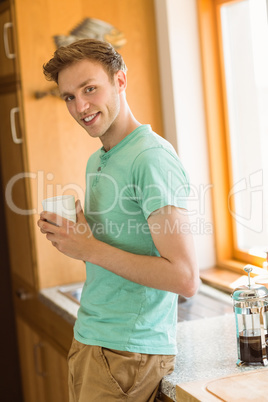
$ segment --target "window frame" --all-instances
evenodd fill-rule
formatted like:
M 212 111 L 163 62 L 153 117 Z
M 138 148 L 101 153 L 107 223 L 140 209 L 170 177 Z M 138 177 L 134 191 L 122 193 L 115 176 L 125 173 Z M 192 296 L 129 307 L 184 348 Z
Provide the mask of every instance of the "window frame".
M 231 186 L 231 155 L 230 150 L 228 113 L 226 87 L 224 71 L 223 46 L 221 32 L 221 28 L 220 7 L 224 4 L 233 3 L 237 3 L 243 0 L 197 0 L 197 6 L 199 29 L 204 97 L 208 142 L 210 172 L 212 185 L 212 195 L 215 241 L 216 255 L 216 265 L 223 268 L 228 268 L 240 272 L 246 264 L 251 264 L 261 268 L 265 259 L 251 255 L 239 249 L 236 243 L 236 231 L 235 224 L 228 209 L 228 197 Z

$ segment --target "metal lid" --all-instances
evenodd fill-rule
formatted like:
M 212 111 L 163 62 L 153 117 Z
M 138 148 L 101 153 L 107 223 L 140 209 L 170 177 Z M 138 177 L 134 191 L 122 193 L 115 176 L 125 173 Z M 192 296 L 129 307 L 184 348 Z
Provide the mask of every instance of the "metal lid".
M 235 300 L 240 301 L 252 299 L 262 299 L 268 296 L 268 290 L 265 286 L 261 285 L 254 285 L 256 284 L 251 285 L 250 280 L 250 272 L 252 272 L 254 268 L 252 265 L 249 264 L 244 267 L 244 271 L 247 272 L 248 276 L 248 286 L 241 286 L 235 289 L 231 297 Z
M 261 299 L 267 297 L 268 297 L 268 290 L 265 286 L 251 285 L 249 286 L 242 286 L 235 289 L 232 295 L 232 299 L 239 301 L 253 299 Z

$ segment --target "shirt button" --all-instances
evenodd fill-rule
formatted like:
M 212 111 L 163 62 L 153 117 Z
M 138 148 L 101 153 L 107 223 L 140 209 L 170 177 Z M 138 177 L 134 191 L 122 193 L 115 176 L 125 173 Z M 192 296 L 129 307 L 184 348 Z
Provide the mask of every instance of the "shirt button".
M 165 368 L 165 362 L 163 361 L 160 362 L 160 367 L 163 368 Z

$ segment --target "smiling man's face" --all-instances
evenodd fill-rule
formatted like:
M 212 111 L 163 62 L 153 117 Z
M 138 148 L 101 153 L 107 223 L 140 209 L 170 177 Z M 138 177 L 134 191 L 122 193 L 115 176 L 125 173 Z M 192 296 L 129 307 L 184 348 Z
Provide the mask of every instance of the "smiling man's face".
M 61 71 L 58 77 L 58 83 L 61 96 L 65 101 L 68 109 L 73 118 L 87 131 L 90 136 L 102 139 L 104 135 L 112 132 L 116 125 L 120 111 L 120 97 L 119 82 L 118 78 L 122 72 L 120 71 L 114 75 L 114 82 L 112 82 L 107 73 L 100 63 L 86 59 L 75 62 Z

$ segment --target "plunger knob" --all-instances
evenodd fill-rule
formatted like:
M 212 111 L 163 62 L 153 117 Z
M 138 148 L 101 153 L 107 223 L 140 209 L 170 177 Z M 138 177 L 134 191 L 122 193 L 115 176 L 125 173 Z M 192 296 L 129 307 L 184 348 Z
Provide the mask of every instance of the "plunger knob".
M 253 267 L 251 265 L 247 265 L 244 267 L 244 271 L 247 272 L 248 276 L 248 286 L 250 289 L 250 272 L 254 271 L 253 270 Z

